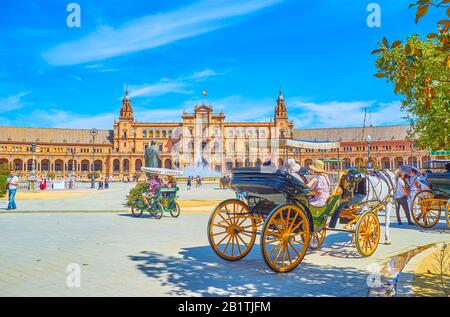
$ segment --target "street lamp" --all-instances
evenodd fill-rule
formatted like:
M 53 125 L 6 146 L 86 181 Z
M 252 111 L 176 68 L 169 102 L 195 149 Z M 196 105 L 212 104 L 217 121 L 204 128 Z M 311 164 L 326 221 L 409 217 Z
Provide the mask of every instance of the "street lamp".
M 413 148 L 412 133 L 413 131 L 410 127 L 407 131 L 407 133 L 410 139 L 410 158 L 411 166 L 414 166 L 413 155 Z
M 369 135 L 367 135 L 366 140 L 368 144 L 368 163 L 367 167 L 370 168 L 371 168 L 371 147 L 372 137 Z
M 97 136 L 98 132 L 98 130 L 94 128 L 90 130 L 90 133 L 92 137 L 92 160 L 91 179 L 91 188 L 95 188 L 95 174 L 94 176 L 95 168 L 95 137 Z
M 35 167 L 36 169 L 35 160 L 35 156 L 37 145 L 34 141 L 31 146 L 32 158 L 32 168 L 31 179 L 34 180 L 36 179 L 36 172 Z
M 75 169 L 76 171 L 75 160 L 76 150 L 75 148 L 71 148 L 70 153 L 71 151 L 72 159 L 72 172 L 70 178 L 70 189 L 73 189 L 75 181 L 76 175 Z

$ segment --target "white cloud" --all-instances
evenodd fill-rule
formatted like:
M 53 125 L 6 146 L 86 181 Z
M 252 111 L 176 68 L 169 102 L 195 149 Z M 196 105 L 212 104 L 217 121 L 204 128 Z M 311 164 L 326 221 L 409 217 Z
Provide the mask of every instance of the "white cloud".
M 297 98 L 293 98 L 288 104 L 289 116 L 294 121 L 296 128 L 312 128 L 335 127 L 355 127 L 362 126 L 364 122 L 364 114 L 366 107 L 368 110 L 366 124 L 379 125 L 388 125 L 403 124 L 407 122 L 403 119 L 404 113 L 401 112 L 399 102 L 387 103 L 378 103 L 375 101 L 365 101 L 343 102 L 333 101 L 320 103 L 304 102 Z
M 10 96 L 2 98 L 0 98 L 0 110 L 5 112 L 20 109 L 29 104 L 31 104 L 24 101 L 23 98 L 24 97 L 30 94 L 30 92 L 22 92 L 15 95 Z
M 221 73 L 217 73 L 217 72 L 211 69 L 206 69 L 202 71 L 200 71 L 195 73 L 190 76 L 186 77 L 187 80 L 196 80 L 200 81 L 208 79 L 208 78 L 221 75 Z
M 187 88 L 187 84 L 183 82 L 178 81 L 166 80 L 161 81 L 153 84 L 137 86 L 129 86 L 129 91 L 130 91 L 129 95 L 132 99 L 133 97 L 148 96 L 152 96 L 150 97 L 161 96 L 170 93 L 189 94 L 193 92 Z
M 115 114 L 111 113 L 107 113 L 95 115 L 79 114 L 68 111 L 57 109 L 44 110 L 42 109 L 38 109 L 31 112 L 18 114 L 14 119 L 2 118 L 0 116 L 0 123 L 3 123 L 7 125 L 24 126 L 41 127 L 66 128 L 74 128 L 87 129 L 91 128 L 104 129 L 112 129 L 114 117 Z
M 218 73 L 211 69 L 205 69 L 188 76 L 175 79 L 169 79 L 165 78 L 155 83 L 150 84 L 138 85 L 133 85 L 129 86 L 129 94 L 130 98 L 137 97 L 144 97 L 142 96 L 152 97 L 161 96 L 169 93 L 188 94 L 192 94 L 194 91 L 190 88 L 193 82 L 200 82 L 206 80 L 211 77 L 220 75 L 222 74 Z
M 218 29 L 233 23 L 232 19 L 237 17 L 247 15 L 280 2 L 283 0 L 249 0 L 241 1 L 219 0 L 204 0 L 191 5 L 170 12 L 152 15 L 130 21 L 118 27 L 104 26 L 92 33 L 78 40 L 60 44 L 43 53 L 44 58 L 53 65 L 72 65 L 96 61 L 166 45 L 179 40 L 195 36 Z

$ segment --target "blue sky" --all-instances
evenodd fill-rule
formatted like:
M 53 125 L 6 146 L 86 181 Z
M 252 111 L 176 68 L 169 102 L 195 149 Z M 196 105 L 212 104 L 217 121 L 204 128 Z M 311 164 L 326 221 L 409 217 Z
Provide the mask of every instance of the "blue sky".
M 69 28 L 66 24 L 68 1 L 54 0 L 27 1 L 21 0 L 3 0 L 0 12 L 0 125 L 88 128 L 112 128 L 112 121 L 118 114 L 125 85 L 129 86 L 136 118 L 140 121 L 179 121 L 182 110 L 190 111 L 202 100 L 201 91 L 208 90 L 207 103 L 211 103 L 216 111 L 224 110 L 228 121 L 265 121 L 271 116 L 279 88 L 283 88 L 290 116 L 297 128 L 360 126 L 363 122 L 365 106 L 371 110 L 371 124 L 384 125 L 405 123 L 399 108 L 400 96 L 395 96 L 391 85 L 375 77 L 374 57 L 370 53 L 384 36 L 391 40 L 402 39 L 414 32 L 424 34 L 435 29 L 438 14 L 431 11 L 418 26 L 414 24 L 415 10 L 408 10 L 409 0 L 368 1 L 364 0 L 243 0 L 129 1 L 115 0 L 77 1 L 81 8 L 81 28 Z M 367 27 L 367 4 L 375 2 L 381 6 L 381 28 Z

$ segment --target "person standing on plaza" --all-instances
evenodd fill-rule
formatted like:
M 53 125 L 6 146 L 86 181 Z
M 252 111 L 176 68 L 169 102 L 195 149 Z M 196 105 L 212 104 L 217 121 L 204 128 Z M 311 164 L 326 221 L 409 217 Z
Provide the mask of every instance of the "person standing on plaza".
M 421 188 L 420 185 L 417 170 L 413 169 L 411 169 L 409 177 L 409 181 L 408 183 L 410 191 L 408 200 L 409 210 L 412 210 L 412 201 L 417 192 L 419 192 Z
M 17 176 L 16 175 L 14 170 L 10 170 L 10 175 L 7 179 L 8 193 L 9 200 L 8 198 L 8 205 L 7 209 L 9 210 L 18 208 L 17 207 L 15 201 L 15 197 L 17 190 L 18 183 L 19 181 Z
M 191 190 L 192 182 L 192 180 L 191 176 L 188 176 L 187 183 L 187 190 Z
M 397 170 L 397 190 L 395 195 L 396 207 L 396 211 L 397 221 L 398 225 L 402 225 L 402 223 L 400 215 L 400 208 L 402 208 L 406 216 L 408 223 L 408 225 L 414 225 L 414 224 L 411 220 L 408 203 L 408 188 L 406 184 L 405 183 L 404 177 L 399 170 L 398 172 Z

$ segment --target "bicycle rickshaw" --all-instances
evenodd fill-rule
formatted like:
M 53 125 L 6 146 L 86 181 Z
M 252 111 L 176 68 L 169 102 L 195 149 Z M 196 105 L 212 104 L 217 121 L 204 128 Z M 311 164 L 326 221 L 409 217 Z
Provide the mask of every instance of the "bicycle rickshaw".
M 322 244 L 327 230 L 334 230 L 352 233 L 358 252 L 363 256 L 370 256 L 376 250 L 380 237 L 380 225 L 376 211 L 368 206 L 361 208 L 357 205 L 350 203 L 353 198 L 349 191 L 354 192 L 358 181 L 353 172 L 345 171 L 341 173 L 336 187 L 324 207 L 315 207 L 310 205 L 308 199 L 312 191 L 303 183 L 284 171 L 264 166 L 260 167 L 237 168 L 232 171 L 232 175 L 230 188 L 234 190 L 241 199 L 228 199 L 219 204 L 212 213 L 208 225 L 208 237 L 210 245 L 218 256 L 229 261 L 239 260 L 246 256 L 251 250 L 259 233 L 260 237 L 260 247 L 265 261 L 270 268 L 277 272 L 288 272 L 297 267 L 303 259 L 312 240 L 317 240 L 315 248 Z M 328 218 L 339 210 L 341 219 L 347 220 L 347 227 L 343 229 L 326 228 Z
M 433 170 L 447 170 L 444 172 L 438 172 L 430 173 L 425 176 L 424 183 L 431 189 L 422 190 L 416 193 L 412 201 L 412 217 L 415 223 L 424 228 L 430 228 L 436 225 L 439 221 L 442 213 L 444 213 L 448 227 L 450 228 L 450 173 L 449 168 L 450 160 L 434 160 L 429 162 Z
M 174 219 L 180 215 L 180 209 L 179 205 L 176 201 L 179 189 L 177 186 L 168 188 L 169 187 L 162 187 L 157 189 L 154 197 L 149 198 L 149 206 L 147 206 L 142 198 L 142 196 L 146 190 L 147 185 L 144 182 L 138 185 L 130 192 L 130 196 L 128 200 L 128 204 L 134 217 L 139 217 L 146 211 L 157 219 L 162 218 L 164 212 L 168 212 Z M 181 175 L 180 171 L 161 168 L 142 168 L 147 174 L 147 176 L 158 175 L 170 176 Z

